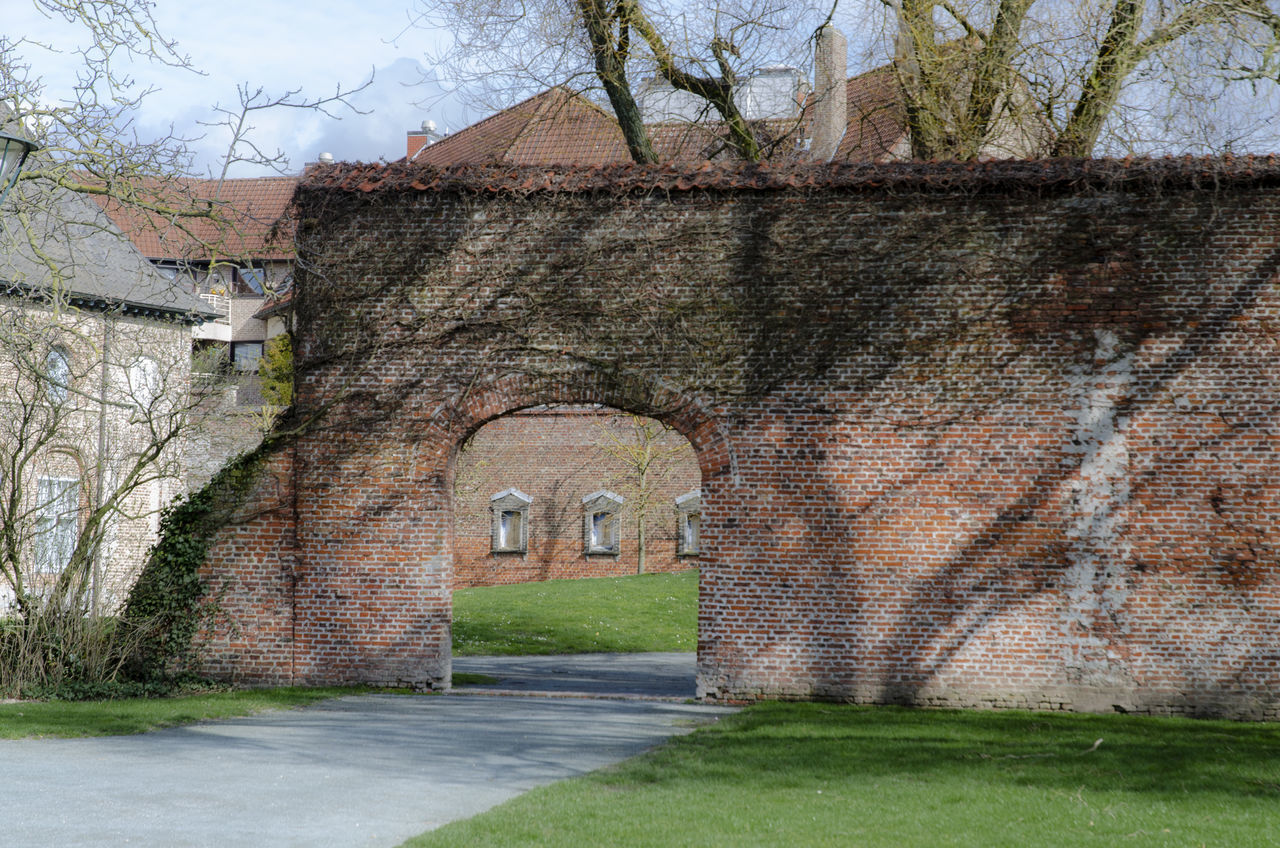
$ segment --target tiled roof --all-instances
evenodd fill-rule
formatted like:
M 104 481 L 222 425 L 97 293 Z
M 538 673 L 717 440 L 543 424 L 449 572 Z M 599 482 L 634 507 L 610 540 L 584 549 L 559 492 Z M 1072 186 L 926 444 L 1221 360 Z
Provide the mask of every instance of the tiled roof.
M 218 220 L 148 213 L 106 201 L 101 205 L 145 256 L 155 260 L 224 258 L 292 260 L 292 222 L 286 215 L 298 177 L 270 177 L 246 179 L 176 181 L 152 192 L 165 206 L 206 210 L 211 202 L 219 213 Z M 596 105 L 562 87 L 554 87 L 421 149 L 413 159 L 418 164 L 445 170 L 454 166 L 505 164 L 523 166 L 577 165 L 603 167 L 631 162 L 622 133 L 613 117 Z M 849 79 L 847 86 L 849 128 L 836 157 L 841 161 L 883 160 L 905 136 L 904 117 L 891 70 L 887 66 Z M 724 157 L 726 147 L 723 126 L 673 122 L 650 125 L 651 140 L 661 161 L 689 167 Z M 756 127 L 758 134 L 778 140 L 776 160 L 794 159 L 795 139 L 806 134 L 803 116 L 800 121 L 772 121 Z
M 907 138 L 906 112 L 892 66 L 884 66 L 849 79 L 846 84 L 848 128 L 838 147 L 834 159 L 838 161 L 880 161 L 891 155 Z
M 293 257 L 292 221 L 285 215 L 298 181 L 298 177 L 266 177 L 260 178 L 217 180 L 177 180 L 143 194 L 144 198 L 177 209 L 214 210 L 214 218 L 195 218 L 139 211 L 136 206 L 124 207 L 109 200 L 101 201 L 103 208 L 118 227 L 126 233 L 142 253 L 151 259 L 208 259 L 215 255 L 220 258 L 287 260 Z
M 253 319 L 265 320 L 271 317 L 285 313 L 292 309 L 292 305 L 294 294 L 294 287 L 290 285 L 282 291 L 276 291 L 269 294 L 261 308 L 252 315 Z
M 207 304 L 160 275 L 132 245 L 116 233 L 99 205 L 82 196 L 39 179 L 22 183 L 8 201 L 26 210 L 22 224 L 0 215 L 0 292 L 42 298 L 48 289 L 60 289 L 76 307 L 98 310 L 113 310 L 132 315 L 162 316 L 192 321 L 216 317 Z
M 601 164 L 629 159 L 623 136 L 615 120 L 597 106 L 557 86 L 489 117 L 422 149 L 415 158 L 416 162 L 437 167 L 468 163 L 504 163 L 528 165 L 543 165 L 569 163 Z
M 1117 185 L 1211 187 L 1232 184 L 1280 186 L 1280 157 L 1272 156 L 1097 159 L 994 160 L 933 162 L 839 162 L 826 164 L 704 163 L 698 166 L 619 163 L 602 166 L 576 166 L 460 165 L 442 169 L 405 161 L 381 164 L 341 163 L 313 168 L 299 187 L 300 196 L 321 191 L 374 192 L 452 191 L 461 193 L 522 195 L 543 192 L 605 192 L 617 194 L 654 191 L 719 190 L 771 190 L 795 188 L 841 188 L 870 191 L 894 190 L 919 193 L 934 191 L 1072 191 Z
M 574 165 L 599 166 L 631 161 L 623 136 L 615 118 L 585 99 L 559 86 L 548 90 L 421 149 L 412 158 L 416 162 L 442 168 L 461 164 Z M 906 136 L 905 115 L 891 67 L 885 66 L 847 80 L 849 127 L 836 158 L 852 161 L 884 160 Z M 651 141 L 661 163 L 691 164 L 717 158 L 726 150 L 724 127 L 713 123 L 668 122 L 649 125 Z M 757 134 L 780 141 L 773 157 L 779 159 L 795 158 L 796 142 L 807 134 L 807 114 L 796 120 L 773 120 L 756 124 Z

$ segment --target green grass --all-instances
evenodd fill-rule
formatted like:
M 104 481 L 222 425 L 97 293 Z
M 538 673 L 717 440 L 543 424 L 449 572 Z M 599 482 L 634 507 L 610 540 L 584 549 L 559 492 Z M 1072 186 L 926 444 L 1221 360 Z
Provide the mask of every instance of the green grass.
M 0 738 L 53 737 L 79 737 L 132 734 L 205 720 L 237 717 L 270 710 L 298 708 L 339 696 L 374 691 L 359 687 L 333 687 L 329 688 L 273 688 L 211 693 L 169 698 L 125 699 L 102 701 L 29 701 L 0 704 Z
M 453 597 L 453 648 L 455 656 L 645 652 L 654 651 L 692 651 L 696 648 L 697 572 L 610 578 L 563 580 L 458 590 Z
M 1270 848 L 1280 844 L 1280 726 L 1171 719 L 1031 713 L 976 713 L 777 703 L 758 705 L 609 770 L 535 790 L 485 814 L 417 837 L 408 846 L 695 846 L 975 846 L 1218 846 Z

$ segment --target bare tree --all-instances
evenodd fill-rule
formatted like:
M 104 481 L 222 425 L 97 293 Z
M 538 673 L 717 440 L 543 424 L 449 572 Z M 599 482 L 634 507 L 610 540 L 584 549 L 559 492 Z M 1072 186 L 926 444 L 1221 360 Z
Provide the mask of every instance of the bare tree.
M 103 210 L 129 215 L 143 226 L 184 229 L 202 241 L 210 255 L 233 263 L 238 221 L 217 196 L 201 197 L 185 138 L 140 139 L 131 120 L 149 91 L 115 66 L 122 55 L 189 68 L 176 46 L 159 34 L 147 0 L 35 0 L 40 9 L 82 26 L 83 45 L 73 57 L 80 79 L 70 99 L 52 103 L 20 53 L 39 44 L 0 38 L 0 124 L 41 144 L 0 212 L 0 461 L 0 602 L 10 607 L 0 612 L 0 691 L 68 679 L 105 679 L 115 675 L 124 652 L 116 641 L 124 631 L 104 621 L 124 597 L 155 536 L 159 512 L 183 489 L 184 447 L 195 432 L 202 396 L 191 388 L 191 323 L 200 319 L 201 301 L 178 280 L 167 280 L 139 253 Z M 294 91 L 277 98 L 244 85 L 238 109 L 216 109 L 210 124 L 225 122 L 231 132 L 226 160 L 282 165 L 280 154 L 266 154 L 251 140 L 252 117 L 263 109 L 340 107 L 350 92 L 309 99 Z
M 1280 5 L 1271 0 L 873 0 L 850 4 L 788 4 L 775 0 L 726 0 L 705 5 L 648 0 L 550 0 L 500 5 L 482 0 L 414 0 L 415 21 L 452 31 L 455 40 L 434 62 L 459 87 L 507 97 L 484 99 L 485 106 L 507 105 L 515 96 L 562 83 L 581 91 L 603 91 L 621 126 L 633 160 L 657 161 L 638 100 L 647 78 L 659 79 L 706 102 L 705 119 L 721 128 L 737 157 L 753 161 L 763 156 L 760 130 L 744 119 L 735 92 L 754 70 L 773 63 L 809 66 L 813 33 L 828 20 L 852 34 L 853 52 L 868 65 L 891 61 L 900 86 L 913 158 L 958 159 L 1016 155 L 1088 156 L 1097 153 L 1205 152 L 1275 145 L 1280 69 Z
M 448 78 L 489 107 L 505 105 L 518 96 L 559 84 L 581 91 L 603 91 L 618 120 L 632 158 L 638 162 L 658 162 L 637 97 L 637 81 L 655 77 L 706 102 L 706 118 L 723 124 L 728 144 L 742 160 L 758 161 L 765 147 L 736 101 L 740 83 L 761 67 L 778 64 L 809 65 L 812 52 L 812 36 L 830 17 L 836 3 L 792 3 L 781 0 L 722 0 L 704 7 L 659 0 L 556 0 L 501 5 L 483 0 L 414 0 L 414 22 L 421 27 L 438 27 L 454 34 L 451 46 L 431 60 Z
M 692 447 L 684 438 L 654 419 L 636 415 L 625 414 L 615 416 L 598 425 L 600 435 L 599 450 L 625 469 L 623 476 L 613 483 L 626 498 L 627 508 L 635 522 L 637 550 L 637 573 L 643 574 L 646 570 L 648 520 L 666 484 L 681 465 L 694 460 Z
M 1100 147 L 1111 152 L 1185 147 L 1189 140 L 1170 117 L 1183 113 L 1203 113 L 1210 99 L 1236 95 L 1275 82 L 1280 72 L 1280 10 L 1270 0 L 1189 0 L 1173 3 L 1138 0 L 1091 0 L 1083 3 L 1031 0 L 877 0 L 893 17 L 895 63 L 903 94 L 914 157 L 927 159 L 979 157 L 1008 126 L 1044 125 L 1046 153 L 1062 156 L 1092 156 Z M 1229 133 L 1218 142 L 1229 147 L 1234 137 Z

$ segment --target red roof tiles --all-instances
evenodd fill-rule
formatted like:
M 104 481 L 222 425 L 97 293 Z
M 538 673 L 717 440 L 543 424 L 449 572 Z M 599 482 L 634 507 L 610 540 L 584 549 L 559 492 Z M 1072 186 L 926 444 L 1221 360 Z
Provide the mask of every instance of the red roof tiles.
M 195 217 L 144 211 L 135 206 L 123 207 L 109 200 L 99 201 L 114 222 L 148 258 L 206 260 L 214 256 L 225 258 L 292 259 L 292 229 L 285 214 L 299 180 L 296 176 L 224 180 L 226 181 L 185 179 L 141 191 L 142 199 L 167 208 L 211 213 L 209 217 Z
M 601 108 L 562 87 L 552 88 L 418 150 L 411 158 L 417 162 L 443 168 L 457 164 L 573 165 L 600 166 L 631 161 L 625 142 L 616 120 Z M 905 115 L 891 67 L 885 66 L 847 80 L 848 130 L 835 157 L 842 161 L 886 160 L 906 137 Z M 723 127 L 715 123 L 668 122 L 649 124 L 651 140 L 661 163 L 689 164 L 721 158 L 727 147 Z M 807 113 L 795 119 L 763 122 L 757 133 L 777 142 L 770 159 L 796 159 L 796 142 L 807 134 Z

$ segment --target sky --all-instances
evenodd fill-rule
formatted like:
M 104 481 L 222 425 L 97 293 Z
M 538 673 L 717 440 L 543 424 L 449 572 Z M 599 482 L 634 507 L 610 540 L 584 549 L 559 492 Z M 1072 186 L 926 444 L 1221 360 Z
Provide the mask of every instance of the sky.
M 173 40 L 203 74 L 143 62 L 130 69 L 139 82 L 154 88 L 136 118 L 140 135 L 164 136 L 171 126 L 184 137 L 204 136 L 192 144 L 199 174 L 218 171 L 229 133 L 199 126 L 214 117 L 213 106 L 238 107 L 237 84 L 262 89 L 273 98 L 297 88 L 310 98 L 330 96 L 340 87 L 353 88 L 373 78 L 372 86 L 351 98 L 364 115 L 339 107 L 332 118 L 316 113 L 284 109 L 256 116 L 254 138 L 268 151 L 282 150 L 290 161 L 288 172 L 295 174 L 325 151 L 339 160 L 394 160 L 405 155 L 405 133 L 430 118 L 442 129 L 456 130 L 478 119 L 437 84 L 423 83 L 425 52 L 433 45 L 433 33 L 420 29 L 407 29 L 409 0 L 227 0 L 200 4 L 183 0 L 156 0 L 154 14 L 161 33 Z M 64 48 L 80 36 L 79 28 L 45 16 L 28 0 L 6 0 L 5 32 L 12 39 L 24 37 Z M 64 97 L 74 83 L 75 59 L 27 45 L 20 48 L 23 56 L 45 83 L 47 101 Z M 231 176 L 258 176 L 273 172 L 241 165 Z
M 140 136 L 163 137 L 172 131 L 192 140 L 196 173 L 218 173 L 229 140 L 226 129 L 202 127 L 198 121 L 215 119 L 214 106 L 237 107 L 237 86 L 262 87 L 269 98 L 297 89 L 311 98 L 330 96 L 340 87 L 353 88 L 373 79 L 372 85 L 350 98 L 363 115 L 339 107 L 334 116 L 288 109 L 256 114 L 253 139 L 270 154 L 280 149 L 290 161 L 286 173 L 298 173 L 324 151 L 346 161 L 395 160 L 405 155 L 405 133 L 432 119 L 440 130 L 455 131 L 485 116 L 484 110 L 467 109 L 461 98 L 434 81 L 425 54 L 442 43 L 447 34 L 410 27 L 410 0 L 222 0 L 215 2 L 155 0 L 154 13 L 161 32 L 174 41 L 202 74 L 144 62 L 131 69 L 138 82 L 154 88 L 135 120 Z M 1262 123 L 1261 137 L 1257 126 L 1241 149 L 1276 150 L 1277 131 L 1270 119 L 1280 88 L 1264 104 L 1241 104 L 1238 99 L 1196 104 L 1191 128 L 1174 137 L 1193 140 L 1203 124 Z M 64 47 L 82 35 L 79 28 L 42 14 L 32 0 L 6 0 L 4 34 L 11 39 L 25 38 Z M 46 84 L 46 100 L 56 100 L 70 92 L 78 65 L 75 58 L 23 44 L 21 54 Z M 1201 148 L 1180 144 L 1156 144 L 1155 153 L 1201 152 Z M 239 165 L 230 176 L 257 176 L 273 172 Z

